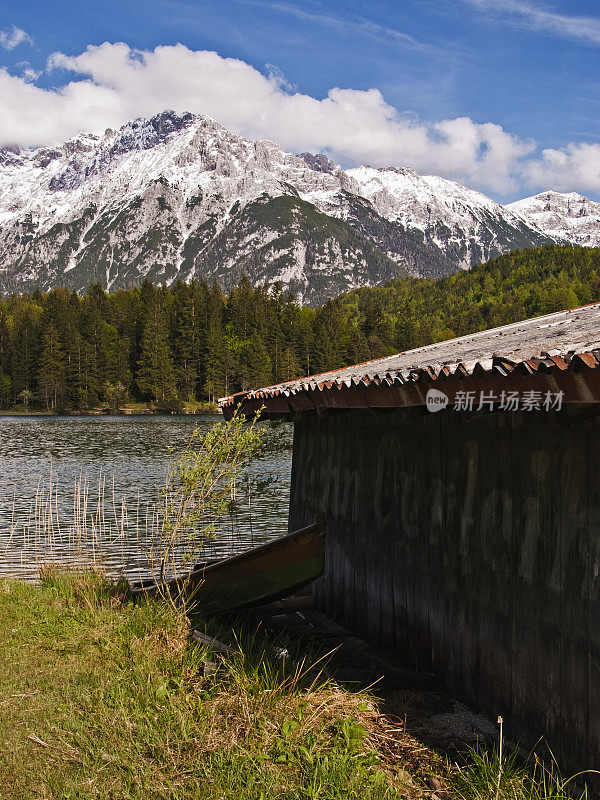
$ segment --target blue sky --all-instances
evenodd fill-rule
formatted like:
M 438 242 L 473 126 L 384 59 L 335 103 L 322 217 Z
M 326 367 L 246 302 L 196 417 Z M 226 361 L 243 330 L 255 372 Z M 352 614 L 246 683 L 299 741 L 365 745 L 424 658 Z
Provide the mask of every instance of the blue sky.
M 408 0 L 360 2 L 277 0 L 147 0 L 143 2 L 73 2 L 69 0 L 32 4 L 3 0 L 0 22 L 0 96 L 4 110 L 0 124 L 1 144 L 43 145 L 58 142 L 82 129 L 114 126 L 136 116 L 154 113 L 165 106 L 208 114 L 244 136 L 278 139 L 288 150 L 323 149 L 346 167 L 364 161 L 379 166 L 393 164 L 451 177 L 504 201 L 552 188 L 600 197 L 600 13 L 597 0 L 574 0 L 546 3 L 535 0 Z

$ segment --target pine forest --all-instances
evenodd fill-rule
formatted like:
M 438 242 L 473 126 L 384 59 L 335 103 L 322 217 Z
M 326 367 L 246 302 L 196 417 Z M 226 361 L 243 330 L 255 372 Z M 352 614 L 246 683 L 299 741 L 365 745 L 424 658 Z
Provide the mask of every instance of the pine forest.
M 147 281 L 138 287 L 109 293 L 94 284 L 82 296 L 64 289 L 0 297 L 0 407 L 4 410 L 69 412 L 119 409 L 141 403 L 160 411 L 207 410 L 223 395 L 341 367 L 534 316 L 593 302 L 600 298 L 600 249 L 549 246 L 509 253 L 466 272 L 439 279 L 400 278 L 384 286 L 350 291 L 315 308 L 300 305 L 276 285 L 254 287 L 245 275 L 227 296 L 217 285 L 199 281 L 156 287 Z

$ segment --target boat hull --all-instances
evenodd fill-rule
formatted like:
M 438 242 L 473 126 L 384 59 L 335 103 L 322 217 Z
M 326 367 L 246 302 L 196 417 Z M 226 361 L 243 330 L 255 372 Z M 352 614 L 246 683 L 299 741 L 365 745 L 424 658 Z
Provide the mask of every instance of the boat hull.
M 222 610 L 231 610 L 272 601 L 288 595 L 320 576 L 324 568 L 323 522 L 317 522 L 312 525 L 255 548 L 223 560 L 196 568 L 185 581 L 170 581 L 169 590 L 176 593 L 182 591 L 199 603 L 218 606 Z M 134 588 L 134 593 L 157 591 L 158 587 L 154 586 Z

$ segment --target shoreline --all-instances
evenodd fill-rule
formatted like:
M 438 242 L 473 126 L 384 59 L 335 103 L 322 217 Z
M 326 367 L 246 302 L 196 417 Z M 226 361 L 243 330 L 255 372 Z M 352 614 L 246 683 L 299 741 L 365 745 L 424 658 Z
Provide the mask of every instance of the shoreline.
M 179 416 L 202 415 L 222 415 L 222 410 L 217 406 L 210 406 L 172 411 L 145 406 L 143 407 L 135 407 L 123 408 L 116 411 L 104 409 L 49 411 L 25 410 L 0 410 L 0 417 L 70 417 L 93 416 L 154 416 L 158 415 Z

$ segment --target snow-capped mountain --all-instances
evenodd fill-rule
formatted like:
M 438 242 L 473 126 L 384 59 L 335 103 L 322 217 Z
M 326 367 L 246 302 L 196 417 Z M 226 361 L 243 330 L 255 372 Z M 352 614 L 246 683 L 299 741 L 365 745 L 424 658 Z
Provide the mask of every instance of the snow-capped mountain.
M 538 243 L 532 235 L 531 229 L 522 216 L 511 212 L 484 195 L 452 181 L 435 176 L 422 176 L 409 169 L 377 169 L 361 166 L 347 172 L 360 185 L 360 194 L 369 200 L 380 215 L 409 229 L 416 229 L 461 267 L 466 268 L 507 250 L 531 246 Z
M 600 246 L 600 203 L 592 201 L 582 195 L 575 193 L 560 193 L 553 191 L 548 191 L 510 204 L 505 207 L 525 219 L 541 232 L 556 240 L 563 239 L 573 244 L 594 247 Z
M 547 233 L 541 224 L 513 206 L 504 208 L 483 195 L 445 179 L 419 175 L 409 169 L 375 169 L 365 166 L 345 171 L 321 154 L 289 155 L 274 141 L 250 141 L 230 132 L 209 117 L 165 112 L 147 120 L 136 120 L 115 131 L 80 135 L 55 148 L 0 150 L 0 291 L 21 291 L 62 285 L 79 291 L 95 280 L 112 289 L 137 284 L 145 277 L 157 283 L 202 276 L 228 287 L 245 271 L 254 283 L 279 281 L 307 302 L 317 302 L 355 286 L 379 284 L 401 274 L 440 276 L 512 249 L 571 239 L 563 233 Z

